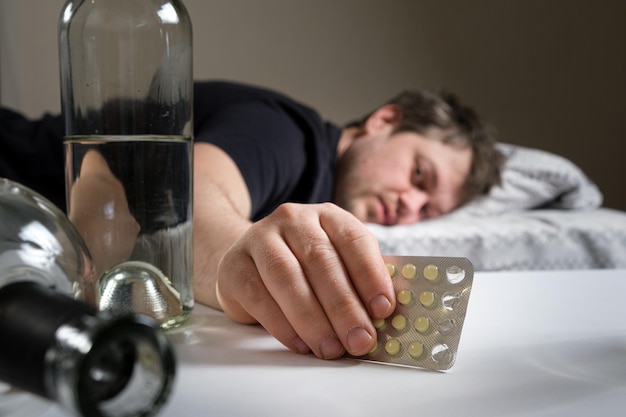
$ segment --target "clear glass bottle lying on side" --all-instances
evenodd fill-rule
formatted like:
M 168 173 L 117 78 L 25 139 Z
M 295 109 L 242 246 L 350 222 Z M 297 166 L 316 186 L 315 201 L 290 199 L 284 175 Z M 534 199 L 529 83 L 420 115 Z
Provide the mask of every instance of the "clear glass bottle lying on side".
M 74 297 L 81 297 L 81 283 L 92 281 L 93 268 L 90 256 L 80 237 L 64 214 L 39 194 L 14 182 L 0 178 L 0 293 L 0 380 L 31 393 L 57 402 L 76 414 L 87 417 L 129 417 L 154 415 L 166 401 L 170 393 L 175 373 L 175 359 L 173 349 L 158 324 L 151 318 L 135 314 L 115 316 L 108 312 L 99 312 L 94 306 Z M 0 404 L 5 393 L 0 395 Z

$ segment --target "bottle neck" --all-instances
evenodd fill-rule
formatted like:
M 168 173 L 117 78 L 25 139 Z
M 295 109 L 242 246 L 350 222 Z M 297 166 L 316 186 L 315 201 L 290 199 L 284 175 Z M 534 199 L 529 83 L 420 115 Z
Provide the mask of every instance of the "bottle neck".
M 114 317 L 98 314 L 94 307 L 61 294 L 48 287 L 35 282 L 16 282 L 0 288 L 0 334 L 4 335 L 0 344 L 0 379 L 22 389 L 57 402 L 77 414 L 98 417 L 129 417 L 139 415 L 149 416 L 156 412 L 166 400 L 170 392 L 175 372 L 175 358 L 168 340 L 154 321 L 146 317 L 135 315 Z
M 0 332 L 3 336 L 0 346 L 0 360 L 3 364 L 0 368 L 0 379 L 43 397 L 51 398 L 44 382 L 44 360 L 48 350 L 55 342 L 57 329 L 65 323 L 71 322 L 74 318 L 95 313 L 95 307 L 79 302 L 57 292 L 50 287 L 36 281 L 14 278 L 14 282 L 0 288 Z
M 46 359 L 46 385 L 55 389 L 56 401 L 79 414 L 100 417 L 126 417 L 154 415 L 166 401 L 171 391 L 175 370 L 175 359 L 168 340 L 152 320 L 143 316 L 130 315 L 104 319 L 84 316 L 78 320 L 60 327 L 56 333 L 56 346 L 48 352 Z

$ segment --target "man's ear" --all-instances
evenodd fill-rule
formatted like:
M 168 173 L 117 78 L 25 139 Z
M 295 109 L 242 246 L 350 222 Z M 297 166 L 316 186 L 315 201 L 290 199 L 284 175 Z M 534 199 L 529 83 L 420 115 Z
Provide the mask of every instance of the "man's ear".
M 368 133 L 384 132 L 391 133 L 400 119 L 401 115 L 399 108 L 395 105 L 389 104 L 381 107 L 374 111 L 368 118 L 365 123 L 364 128 Z

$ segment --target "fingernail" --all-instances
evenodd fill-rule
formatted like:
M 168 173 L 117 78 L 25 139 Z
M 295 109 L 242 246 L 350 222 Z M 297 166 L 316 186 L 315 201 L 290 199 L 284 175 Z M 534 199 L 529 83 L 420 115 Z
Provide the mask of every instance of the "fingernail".
M 372 337 L 365 329 L 358 327 L 352 329 L 348 332 L 347 339 L 348 349 L 351 354 L 357 355 L 361 354 L 370 350 L 371 340 L 372 342 Z
M 304 342 L 301 338 L 296 336 L 293 340 L 293 347 L 297 353 L 307 353 L 311 350 L 309 348 Z
M 323 359 L 331 359 L 340 357 L 344 352 L 343 346 L 337 338 L 333 336 L 329 336 L 322 340 L 320 344 L 320 351 Z
M 384 318 L 388 316 L 391 312 L 392 305 L 388 298 L 381 294 L 371 299 L 370 304 L 370 311 L 374 318 Z

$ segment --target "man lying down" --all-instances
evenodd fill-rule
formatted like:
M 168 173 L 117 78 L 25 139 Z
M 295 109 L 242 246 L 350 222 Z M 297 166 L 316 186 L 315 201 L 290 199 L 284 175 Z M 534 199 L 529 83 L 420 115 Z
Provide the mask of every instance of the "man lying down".
M 407 224 L 449 213 L 499 184 L 503 159 L 494 140 L 475 112 L 451 95 L 423 91 L 404 91 L 368 114 L 341 127 L 322 119 L 315 110 L 278 92 L 242 84 L 208 80 L 194 84 L 194 291 L 199 302 L 224 311 L 233 320 L 244 323 L 259 323 L 293 352 L 311 352 L 320 358 L 333 359 L 348 353 L 357 356 L 368 353 L 377 341 L 372 319 L 388 317 L 395 308 L 395 295 L 377 243 L 364 223 Z M 35 189 L 65 210 L 63 151 L 63 122 L 61 117 L 48 115 L 33 121 L 7 109 L 0 109 L 0 175 Z

